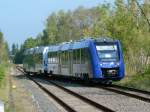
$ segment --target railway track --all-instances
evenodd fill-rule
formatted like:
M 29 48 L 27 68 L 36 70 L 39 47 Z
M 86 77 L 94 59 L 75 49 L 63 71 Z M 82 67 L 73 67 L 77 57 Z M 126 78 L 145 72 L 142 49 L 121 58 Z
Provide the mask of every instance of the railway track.
M 143 101 L 146 102 L 150 103 L 150 94 L 146 91 L 145 91 L 134 89 L 124 87 L 115 85 L 113 85 L 110 87 L 104 86 L 106 87 L 102 86 L 95 86 L 95 87 L 104 89 L 105 90 L 106 90 L 117 93 L 123 95 L 138 99 Z
M 66 88 L 52 81 L 48 80 L 45 80 L 54 86 L 62 90 L 67 94 L 71 95 L 72 96 L 76 98 L 74 99 L 78 99 L 80 103 L 83 102 L 87 105 L 87 110 L 90 106 L 92 108 L 91 111 L 98 111 L 111 112 L 115 112 L 115 111 L 98 103 L 91 100 L 81 95 Z M 74 108 L 72 107 L 74 106 L 69 106 L 72 104 L 70 104 L 65 101 L 64 101 L 58 96 L 54 94 L 55 92 L 54 93 L 50 91 L 35 79 L 33 77 L 29 76 L 26 76 L 31 80 L 37 85 L 47 94 L 54 99 L 58 103 L 66 109 L 66 111 L 71 112 L 76 112 L 79 110 Z M 26 73 L 21 69 L 23 68 L 17 67 L 18 70 L 24 73 Z M 81 109 L 80 111 L 82 111 Z M 92 110 L 93 109 L 95 110 Z
M 148 91 L 146 91 L 130 88 L 116 85 L 108 86 L 110 87 L 106 86 L 99 86 L 91 84 L 90 85 L 86 85 L 82 83 L 79 84 L 82 84 L 83 86 L 90 87 L 94 87 L 106 90 L 112 92 L 126 96 L 134 98 L 145 102 L 150 103 L 150 95 Z M 78 97 L 78 98 L 83 100 L 85 99 L 83 98 L 83 99 L 80 97 L 82 97 L 84 96 L 77 94 L 79 95 L 75 95 L 78 93 L 75 93 L 74 95 L 74 92 L 66 88 L 64 88 L 64 87 L 57 84 L 49 80 L 47 80 L 47 79 L 51 79 L 47 77 L 45 80 L 51 83 L 59 88 L 64 90 L 65 91 L 70 93 L 68 94 L 73 94 L 73 97 L 74 96 Z M 114 111 L 104 106 L 99 104 L 100 103 L 92 103 L 95 101 L 93 101 L 89 99 L 87 100 L 90 100 L 90 101 L 85 100 L 86 104 L 87 103 L 96 105 L 94 107 L 101 109 L 103 111 Z M 99 105 L 101 106 L 99 108 L 98 105 Z M 23 69 L 22 71 L 24 72 Z M 85 98 L 87 99 L 86 97 Z
M 114 88 L 127 90 L 140 93 L 143 94 L 150 95 L 150 92 L 148 91 L 141 90 L 129 87 L 121 86 L 113 84 L 112 86 L 111 84 L 111 87 L 115 87 Z
M 71 90 L 78 93 L 83 96 L 89 98 L 91 100 L 104 105 L 110 108 L 110 106 L 113 110 L 117 111 L 121 111 L 123 109 L 122 106 L 125 105 L 125 111 L 129 111 L 131 107 L 130 106 L 130 105 L 134 105 L 132 106 L 138 105 L 139 107 L 140 112 L 142 107 L 143 106 L 140 106 L 144 104 L 149 105 L 149 102 L 145 101 L 143 103 L 143 99 L 141 102 L 141 98 L 139 101 L 139 98 L 132 97 L 128 95 L 120 94 L 120 93 L 115 94 L 116 92 L 112 93 L 114 92 L 109 90 L 104 89 L 104 90 L 98 87 L 85 85 L 85 87 L 82 83 L 80 86 L 80 84 L 76 86 L 76 82 L 74 88 L 74 84 L 73 84 L 69 82 L 68 84 L 64 84 L 67 82 L 60 82 L 60 80 L 55 80 L 57 81 L 53 81 L 55 82 L 62 85 L 70 90 Z M 122 107 L 116 107 L 113 105 L 114 106 L 109 105 L 113 103 L 116 103 Z M 106 99 L 104 98 L 108 98 L 107 97 L 113 100 L 108 100 L 104 101 L 102 101 Z M 50 78 L 46 78 L 48 79 L 44 79 L 47 80 L 54 80 Z M 150 107 L 148 107 L 146 105 L 145 109 Z M 143 112 L 148 112 L 145 110 L 143 110 Z M 116 94 L 119 98 L 120 96 L 120 100 L 118 97 L 117 99 Z M 122 100 L 121 102 L 121 98 L 123 101 L 124 100 L 123 102 Z M 116 99 L 117 101 L 117 102 L 115 101 Z M 124 102 L 124 101 L 126 101 L 127 102 Z M 128 99 L 126 100 L 124 99 Z M 113 98 L 110 98 L 111 97 Z M 118 103 L 119 102 L 121 103 Z
M 86 87 L 94 87 L 106 90 L 112 92 L 126 96 L 134 98 L 145 102 L 150 103 L 150 92 L 142 90 L 140 90 L 132 88 L 122 86 L 116 85 L 114 85 L 114 84 L 110 86 L 106 85 L 100 86 L 102 85 L 99 86 L 98 84 L 98 86 L 94 84 L 85 84 L 81 82 L 79 82 L 80 84 Z
M 94 84 L 85 84 L 82 82 L 76 82 L 84 86 L 89 87 L 94 87 L 106 90 L 112 92 L 126 96 L 134 98 L 145 102 L 150 103 L 150 92 L 148 91 L 141 90 L 127 87 L 116 85 L 113 84 L 108 86 L 109 85 L 101 85 L 103 86 L 99 85 L 98 86 Z M 73 81 L 73 83 L 77 83 L 75 82 Z
M 35 80 L 32 78 L 28 76 L 29 79 L 31 80 L 36 84 L 47 94 L 55 100 L 68 111 L 72 112 L 76 112 L 74 109 L 64 102 L 54 94 L 47 89 Z

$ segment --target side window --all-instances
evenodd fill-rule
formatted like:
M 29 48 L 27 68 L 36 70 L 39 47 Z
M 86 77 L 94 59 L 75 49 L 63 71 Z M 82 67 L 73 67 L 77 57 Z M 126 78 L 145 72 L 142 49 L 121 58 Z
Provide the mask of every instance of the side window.
M 79 64 L 80 64 L 80 49 L 76 50 L 76 60 L 77 58 L 76 63 Z
M 42 64 L 42 53 L 34 53 L 33 55 L 33 59 L 34 63 L 40 64 L 41 62 Z
M 59 53 L 55 52 L 55 63 L 58 63 L 58 54 Z
M 85 55 L 85 49 L 81 49 L 81 64 L 85 64 L 85 57 L 86 53 Z
M 69 65 L 69 51 L 66 51 L 67 58 L 66 59 L 66 64 Z
M 68 59 L 67 51 L 65 51 L 65 63 L 63 64 L 67 65 L 67 60 L 68 62 L 67 57 Z
M 83 48 L 85 49 L 81 49 L 81 62 L 82 64 L 89 63 L 87 62 L 91 59 L 89 59 L 90 57 L 89 52 L 87 48 Z
M 76 64 L 76 50 L 73 50 L 73 63 Z
M 81 60 L 81 49 L 76 49 L 78 50 L 73 50 L 73 63 L 76 64 L 80 64 Z
M 54 64 L 58 63 L 58 56 L 57 52 L 54 52 L 53 59 L 53 63 L 56 63 Z
M 42 63 L 43 57 L 42 53 L 38 56 L 40 56 L 40 63 Z
M 53 62 L 54 64 L 58 63 L 58 53 L 56 52 L 51 52 L 49 53 L 48 54 L 48 62 L 52 64 Z
M 51 52 L 49 52 L 48 55 L 48 62 L 50 65 L 51 61 Z
M 73 50 L 73 63 L 76 64 L 78 63 L 78 51 L 77 50 Z
M 52 52 L 51 57 L 51 63 L 54 63 L 54 52 Z
M 85 59 L 85 63 L 88 63 L 90 59 L 89 49 L 87 47 L 85 50 L 85 56 L 86 54 Z
M 61 55 L 61 59 L 63 66 L 65 63 L 65 53 L 66 52 L 62 51 Z
M 29 54 L 28 59 L 28 64 L 31 66 L 35 65 L 34 64 L 33 60 L 34 62 L 33 58 L 33 54 Z
M 63 53 L 61 51 L 60 53 L 60 62 L 62 65 L 62 60 L 63 62 L 62 57 Z
M 64 65 L 68 65 L 69 60 L 69 56 L 68 51 L 64 51 Z

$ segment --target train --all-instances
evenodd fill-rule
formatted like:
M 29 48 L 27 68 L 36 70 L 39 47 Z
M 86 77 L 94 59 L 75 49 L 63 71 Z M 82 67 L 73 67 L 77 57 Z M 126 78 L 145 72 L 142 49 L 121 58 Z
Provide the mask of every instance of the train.
M 100 38 L 87 38 L 75 41 L 65 42 L 59 44 L 40 47 L 36 47 L 28 49 L 24 52 L 24 54 L 23 67 L 26 73 L 31 74 L 42 74 L 56 76 L 60 76 L 73 78 L 77 79 L 88 80 L 103 82 L 107 83 L 110 82 L 114 81 L 118 81 L 124 78 L 125 74 L 125 70 L 124 63 L 123 54 L 120 41 L 116 39 L 112 39 L 107 37 L 102 37 Z

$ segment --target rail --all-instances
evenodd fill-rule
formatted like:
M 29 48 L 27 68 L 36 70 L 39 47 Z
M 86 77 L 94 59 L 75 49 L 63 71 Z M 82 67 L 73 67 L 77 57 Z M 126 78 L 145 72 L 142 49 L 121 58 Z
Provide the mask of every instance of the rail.
M 115 111 L 98 103 L 91 100 L 81 95 L 66 88 L 60 85 L 59 85 L 52 81 L 48 80 L 45 78 L 45 80 L 57 87 L 62 90 L 66 92 L 71 95 L 72 95 L 88 104 L 102 111 L 107 112 L 115 112 Z M 31 77 L 27 75 L 26 76 L 36 84 L 44 91 L 50 96 L 54 98 L 58 103 L 64 107 L 65 107 L 66 110 L 70 112 L 75 112 L 75 110 L 71 107 L 56 96 L 54 94 L 47 90 L 47 89 L 37 82 Z M 25 74 L 25 73 L 21 67 L 16 66 L 16 68 L 20 71 Z

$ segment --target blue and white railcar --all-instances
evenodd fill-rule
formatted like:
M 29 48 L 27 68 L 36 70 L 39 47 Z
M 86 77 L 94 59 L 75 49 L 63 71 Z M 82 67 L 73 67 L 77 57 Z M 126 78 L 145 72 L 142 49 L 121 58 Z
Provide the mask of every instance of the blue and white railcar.
M 121 47 L 120 43 L 118 40 L 114 40 L 107 38 L 100 38 L 96 39 L 84 39 L 79 41 L 64 43 L 57 45 L 49 46 L 48 49 L 47 53 L 47 57 L 44 59 L 46 63 L 44 63 L 46 66 L 46 72 L 55 75 L 60 75 L 67 76 L 76 77 L 84 79 L 101 80 L 105 81 L 114 80 L 119 80 L 123 78 L 125 73 L 124 72 L 124 65 Z
M 26 50 L 24 54 L 23 66 L 24 70 L 28 73 L 32 73 L 36 74 L 45 73 L 47 70 L 47 66 L 45 60 L 47 57 L 47 51 L 48 47 L 34 47 L 36 48 L 31 48 Z

